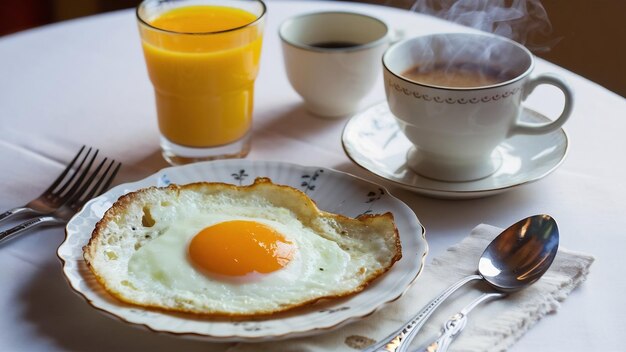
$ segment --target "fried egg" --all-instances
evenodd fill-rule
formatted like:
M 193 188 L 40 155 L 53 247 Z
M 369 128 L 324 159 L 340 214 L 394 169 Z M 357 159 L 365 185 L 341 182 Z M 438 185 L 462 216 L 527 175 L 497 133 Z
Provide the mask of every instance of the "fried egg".
M 96 226 L 88 245 L 84 247 L 84 257 L 89 267 L 106 290 L 120 300 L 140 306 L 210 315 L 249 316 L 272 314 L 314 302 L 323 298 L 341 297 L 361 291 L 373 280 L 388 270 L 401 256 L 399 236 L 391 214 L 368 215 L 353 219 L 319 210 L 310 198 L 295 188 L 273 184 L 269 179 L 259 178 L 253 185 L 240 187 L 221 183 L 198 183 L 180 186 L 174 184 L 164 188 L 147 188 L 122 196 L 106 213 Z

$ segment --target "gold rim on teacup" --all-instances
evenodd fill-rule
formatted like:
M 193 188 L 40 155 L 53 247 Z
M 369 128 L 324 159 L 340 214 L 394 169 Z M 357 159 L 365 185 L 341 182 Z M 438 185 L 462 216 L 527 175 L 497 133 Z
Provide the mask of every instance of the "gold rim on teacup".
M 569 117 L 573 104 L 573 94 L 567 83 L 551 73 L 531 76 L 534 66 L 534 57 L 525 47 L 509 39 L 491 34 L 457 33 L 440 33 L 406 39 L 389 46 L 382 59 L 386 97 L 391 111 L 401 130 L 413 145 L 407 154 L 407 166 L 422 176 L 443 181 L 458 182 L 475 180 L 487 177 L 497 171 L 502 163 L 502 157 L 496 147 L 506 139 L 519 134 L 535 135 L 553 132 L 562 126 Z M 523 100 L 538 86 L 544 84 L 552 85 L 561 90 L 565 98 L 563 111 L 558 118 L 546 123 L 532 123 L 520 121 Z

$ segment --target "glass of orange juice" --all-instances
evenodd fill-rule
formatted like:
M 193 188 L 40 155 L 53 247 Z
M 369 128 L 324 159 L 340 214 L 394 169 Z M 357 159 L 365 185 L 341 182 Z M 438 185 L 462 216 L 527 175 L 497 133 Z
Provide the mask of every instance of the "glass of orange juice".
M 258 72 L 266 10 L 265 4 L 259 0 L 145 0 L 137 7 L 137 17 L 148 74 L 155 90 L 156 104 L 163 156 L 171 164 L 182 164 L 199 161 L 247 156 L 250 149 L 250 135 L 252 119 L 255 78 Z

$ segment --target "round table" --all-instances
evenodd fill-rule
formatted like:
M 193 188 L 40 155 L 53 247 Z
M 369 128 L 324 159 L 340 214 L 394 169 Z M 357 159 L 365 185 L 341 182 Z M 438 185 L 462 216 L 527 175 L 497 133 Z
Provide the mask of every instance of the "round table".
M 304 110 L 301 100 L 288 83 L 284 68 L 277 29 L 282 20 L 299 13 L 331 9 L 357 11 L 380 17 L 407 36 L 431 32 L 467 30 L 450 23 L 398 9 L 354 3 L 303 1 L 268 1 L 269 14 L 255 99 L 253 145 L 249 160 L 275 160 L 328 167 L 351 173 L 389 187 L 390 192 L 410 205 L 426 228 L 431 259 L 467 235 L 476 224 L 485 223 L 504 227 L 530 214 L 549 213 L 559 221 L 562 246 L 594 255 L 596 259 L 587 282 L 573 292 L 555 315 L 545 317 L 512 347 L 511 351 L 615 351 L 624 349 L 622 337 L 626 308 L 621 294 L 626 288 L 621 270 L 625 256 L 626 164 L 625 159 L 626 100 L 587 79 L 542 60 L 537 60 L 536 72 L 554 72 L 564 77 L 575 90 L 576 100 L 572 116 L 564 128 L 570 137 L 570 153 L 562 166 L 546 178 L 492 197 L 470 200 L 441 200 L 420 196 L 387 183 L 352 163 L 341 147 L 341 133 L 347 119 L 327 120 L 314 117 Z M 133 11 L 126 10 L 46 26 L 0 38 L 0 182 L 1 188 L 0 209 L 4 210 L 22 204 L 38 195 L 58 174 L 82 144 L 98 147 L 102 154 L 118 159 L 125 164 L 115 184 L 137 180 L 167 166 L 160 154 L 152 86 L 148 80 Z M 64 279 L 55 252 L 64 237 L 63 227 L 51 227 L 31 232 L 0 247 L 0 351 L 112 350 L 193 351 L 221 350 L 227 346 L 165 336 L 129 327 L 97 312 L 71 291 Z M 557 116 L 562 105 L 562 96 L 548 87 L 533 94 L 526 105 L 548 116 Z M 364 108 L 384 100 L 382 78 L 363 103 Z

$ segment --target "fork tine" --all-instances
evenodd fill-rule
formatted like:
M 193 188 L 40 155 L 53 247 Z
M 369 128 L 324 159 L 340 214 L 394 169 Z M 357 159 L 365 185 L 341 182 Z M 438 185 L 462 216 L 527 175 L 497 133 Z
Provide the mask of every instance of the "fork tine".
M 77 179 L 73 181 L 72 185 L 71 185 L 70 189 L 66 190 L 61 190 L 62 193 L 59 192 L 59 197 L 62 202 L 66 202 L 74 196 L 84 183 L 85 178 L 89 175 L 90 170 L 100 150 L 96 149 L 84 169 L 77 169 L 76 174 L 77 174 L 81 171 Z M 82 168 L 83 163 L 85 162 L 87 158 L 84 159 L 80 166 Z M 91 150 L 91 147 L 88 152 L 88 154 Z
M 4 221 L 15 215 L 23 213 L 45 214 L 53 212 L 71 199 L 75 193 L 81 186 L 85 178 L 89 174 L 89 170 L 94 162 L 98 153 L 97 148 L 92 155 L 93 148 L 83 145 L 71 161 L 46 190 L 36 198 L 31 200 L 23 206 L 19 206 L 0 213 L 0 221 Z M 83 168 L 86 163 L 88 168 Z
M 97 189 L 101 184 L 102 182 L 106 177 L 106 176 L 114 162 L 114 160 L 111 160 L 107 167 L 100 177 L 92 184 L 89 192 L 85 192 L 80 198 L 79 203 L 82 203 L 88 199 L 92 198 L 92 197 L 95 193 Z M 95 177 L 97 173 L 96 171 L 93 176 Z M 107 159 L 106 159 L 102 162 L 106 162 Z
M 0 233 L 0 244 L 31 228 L 43 223 L 55 223 L 59 224 L 66 223 L 93 195 L 99 195 L 106 190 L 113 180 L 121 167 L 121 163 L 112 160 L 96 181 L 96 177 L 105 164 L 108 158 L 105 158 L 90 175 L 87 181 L 81 186 L 79 191 L 73 194 L 68 201 L 52 213 L 34 218 L 14 227 Z M 94 162 L 92 159 L 90 165 Z M 111 168 L 116 165 L 112 171 Z M 91 191 L 87 192 L 88 188 Z
M 121 166 L 120 162 L 110 175 L 108 175 L 111 168 L 115 163 L 115 160 L 111 160 L 111 161 L 106 169 L 102 174 L 102 175 L 93 186 L 91 189 L 91 191 L 79 200 L 80 205 L 84 204 L 88 200 L 95 196 L 100 195 L 110 184 Z
M 81 190 L 82 192 L 78 194 L 76 198 L 74 198 L 69 206 L 74 212 L 78 211 L 87 201 L 94 197 L 99 195 L 106 190 L 115 177 L 121 166 L 121 163 L 117 163 L 117 165 L 111 173 L 110 171 L 112 166 L 115 165 L 115 161 L 112 159 L 107 168 L 102 173 L 100 177 L 93 183 L 93 177 L 89 179 L 90 189 L 88 193 L 86 187 Z M 94 176 L 98 174 L 98 170 L 92 175 Z
M 117 162 L 117 166 L 115 168 L 111 173 L 108 178 L 102 185 L 100 189 L 96 192 L 94 196 L 97 196 L 101 194 L 107 190 L 112 182 L 116 176 L 122 164 L 119 162 Z M 114 161 L 113 159 L 112 164 Z
M 83 145 L 73 159 L 67 166 L 64 170 L 55 180 L 49 187 L 49 188 L 44 191 L 44 193 L 52 193 L 56 188 L 64 179 L 67 174 L 71 171 L 73 166 L 86 147 L 87 146 Z M 65 182 L 65 186 L 76 176 L 76 171 L 70 178 L 70 179 Z M 82 164 L 89 153 L 89 150 L 86 155 L 80 165 Z M 80 169 L 80 166 L 77 168 Z
M 80 199 L 85 195 L 88 195 L 88 189 L 93 188 L 93 183 L 102 168 L 106 163 L 108 159 L 105 157 L 99 164 L 94 171 L 90 173 L 89 177 L 82 185 L 79 190 L 73 193 L 71 197 L 68 199 L 67 203 L 70 203 L 70 207 L 75 204 L 80 203 Z

